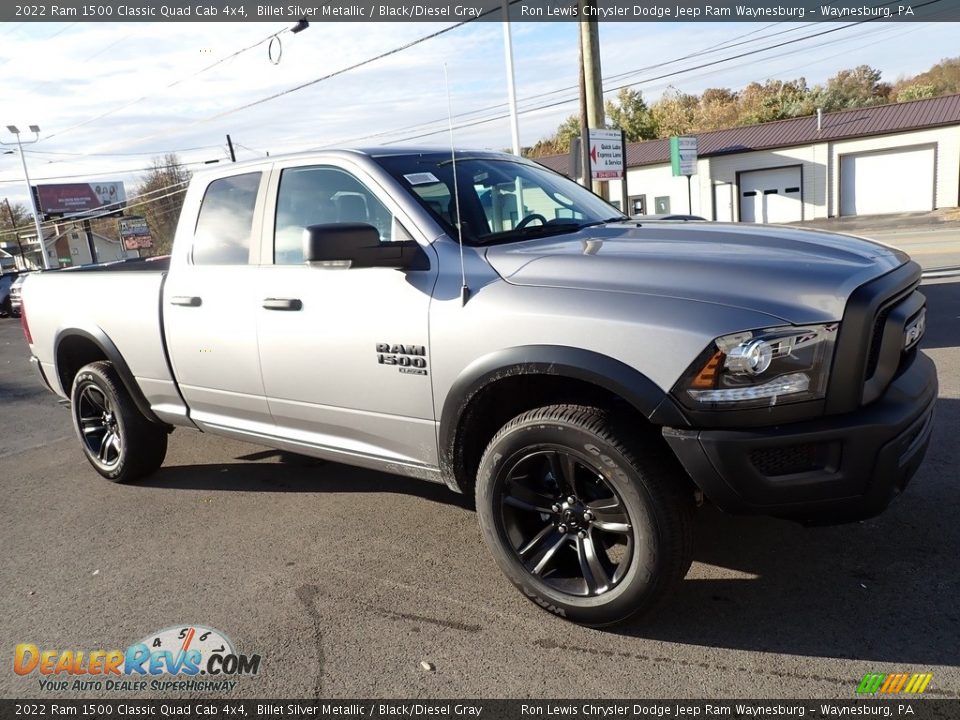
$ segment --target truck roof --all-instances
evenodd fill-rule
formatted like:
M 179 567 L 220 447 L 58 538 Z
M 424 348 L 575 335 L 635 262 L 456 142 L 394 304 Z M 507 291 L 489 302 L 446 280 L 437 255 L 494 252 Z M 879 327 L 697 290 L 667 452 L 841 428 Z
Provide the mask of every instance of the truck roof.
M 275 161 L 349 155 L 360 155 L 374 158 L 419 155 L 425 156 L 436 155 L 450 156 L 450 148 L 441 146 L 376 146 L 374 147 L 354 147 L 330 148 L 281 154 L 226 164 L 221 163 L 194 173 L 195 176 L 222 175 L 228 167 L 232 170 L 250 166 L 256 166 Z M 515 156 L 496 150 L 460 147 L 456 149 L 456 155 L 511 157 Z

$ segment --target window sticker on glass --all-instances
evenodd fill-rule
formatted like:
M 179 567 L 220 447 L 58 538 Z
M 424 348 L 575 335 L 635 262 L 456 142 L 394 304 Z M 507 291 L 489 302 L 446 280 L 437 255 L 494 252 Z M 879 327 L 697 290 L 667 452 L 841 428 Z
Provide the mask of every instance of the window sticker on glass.
M 411 185 L 416 185 L 432 183 L 438 183 L 439 179 L 433 174 L 429 172 L 422 172 L 418 173 L 405 174 L 404 177 Z
M 473 179 L 475 184 L 479 184 L 485 180 L 489 177 L 489 173 L 485 172 L 482 172 L 476 175 L 475 175 Z

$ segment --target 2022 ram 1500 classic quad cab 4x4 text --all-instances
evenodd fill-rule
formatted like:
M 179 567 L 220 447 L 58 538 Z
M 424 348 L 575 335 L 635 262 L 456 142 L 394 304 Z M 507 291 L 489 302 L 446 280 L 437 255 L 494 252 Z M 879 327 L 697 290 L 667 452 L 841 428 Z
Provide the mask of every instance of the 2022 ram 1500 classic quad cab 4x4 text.
M 683 578 L 691 562 L 691 514 L 699 493 L 727 511 L 763 513 L 817 523 L 857 519 L 880 512 L 914 474 L 928 443 L 937 384 L 933 363 L 917 349 L 925 317 L 919 267 L 898 250 L 853 237 L 778 227 L 631 221 L 582 187 L 529 161 L 497 153 L 418 150 L 333 151 L 229 166 L 191 179 L 169 262 L 124 263 L 115 270 L 42 273 L 24 284 L 24 328 L 35 363 L 48 386 L 72 402 L 73 419 L 84 451 L 97 472 L 114 481 L 133 481 L 161 466 L 170 429 L 188 427 L 365 467 L 441 482 L 475 497 L 482 532 L 504 574 L 529 598 L 558 615 L 593 626 L 617 622 L 658 602 Z

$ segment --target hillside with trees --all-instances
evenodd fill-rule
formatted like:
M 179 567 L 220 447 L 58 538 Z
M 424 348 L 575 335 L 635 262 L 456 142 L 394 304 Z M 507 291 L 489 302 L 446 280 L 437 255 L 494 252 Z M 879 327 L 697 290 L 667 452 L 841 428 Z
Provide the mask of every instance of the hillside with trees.
M 829 112 L 939 96 L 960 92 L 960 57 L 942 60 L 923 73 L 891 83 L 883 81 L 880 71 L 866 65 L 840 71 L 823 83 L 811 87 L 803 77 L 788 81 L 772 80 L 751 83 L 737 91 L 726 88 L 709 88 L 699 95 L 687 93 L 671 86 L 658 100 L 648 105 L 641 92 L 627 88 L 620 90 L 616 98 L 605 103 L 607 127 L 624 130 L 628 141 L 633 142 L 811 115 L 818 109 Z M 569 152 L 571 140 L 580 134 L 579 116 L 572 115 L 565 119 L 550 137 L 542 139 L 524 152 L 527 156 L 536 157 Z

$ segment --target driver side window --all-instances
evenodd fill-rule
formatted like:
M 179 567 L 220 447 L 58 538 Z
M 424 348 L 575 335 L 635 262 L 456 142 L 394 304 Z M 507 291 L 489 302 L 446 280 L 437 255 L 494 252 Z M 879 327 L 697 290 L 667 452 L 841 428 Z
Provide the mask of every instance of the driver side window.
M 279 265 L 297 265 L 303 263 L 302 242 L 303 230 L 311 225 L 353 222 L 367 223 L 378 229 L 382 243 L 392 241 L 393 215 L 359 180 L 349 173 L 338 168 L 315 166 L 313 167 L 289 168 L 282 171 L 278 193 L 274 237 L 274 264 Z

